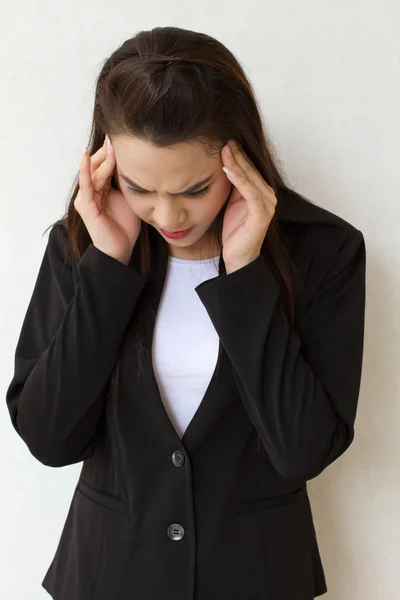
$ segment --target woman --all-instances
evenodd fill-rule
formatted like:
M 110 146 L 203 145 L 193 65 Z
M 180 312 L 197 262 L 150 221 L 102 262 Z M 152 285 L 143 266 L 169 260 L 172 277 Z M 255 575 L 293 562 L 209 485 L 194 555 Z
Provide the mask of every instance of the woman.
M 159 27 L 128 39 L 105 61 L 97 82 L 90 146 L 82 157 L 79 175 L 65 217 L 53 225 L 16 350 L 14 375 L 6 396 L 13 425 L 34 456 L 45 465 L 59 467 L 84 461 L 59 544 L 42 584 L 55 600 L 309 600 L 327 592 L 306 485 L 346 451 L 353 439 L 362 365 L 365 292 L 365 245 L 362 233 L 343 219 L 303 198 L 284 183 L 263 127 L 253 90 L 237 60 L 221 43 L 206 35 L 173 27 Z

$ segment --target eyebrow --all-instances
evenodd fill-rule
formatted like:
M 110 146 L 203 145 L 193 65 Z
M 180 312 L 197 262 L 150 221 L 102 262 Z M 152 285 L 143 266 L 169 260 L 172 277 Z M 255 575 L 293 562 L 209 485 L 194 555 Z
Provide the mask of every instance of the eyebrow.
M 204 179 L 191 186 L 185 190 L 181 192 L 177 193 L 169 193 L 173 196 L 176 196 L 184 194 L 189 194 L 198 191 L 200 188 L 211 180 L 214 174 L 211 175 Z M 131 179 L 125 175 L 120 172 L 121 176 L 128 185 L 134 188 L 138 191 L 147 193 L 151 193 L 150 191 L 143 188 Z

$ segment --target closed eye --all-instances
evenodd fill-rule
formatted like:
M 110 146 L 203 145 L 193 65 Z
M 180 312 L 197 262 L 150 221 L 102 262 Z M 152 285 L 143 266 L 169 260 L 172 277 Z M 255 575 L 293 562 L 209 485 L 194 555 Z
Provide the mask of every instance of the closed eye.
M 201 190 L 194 192 L 181 194 L 185 197 L 192 198 L 201 198 L 207 195 L 208 191 L 209 191 L 210 185 L 207 186 Z M 131 187 L 132 186 L 128 186 L 128 190 L 132 195 L 143 196 L 148 194 L 148 192 L 144 192 Z

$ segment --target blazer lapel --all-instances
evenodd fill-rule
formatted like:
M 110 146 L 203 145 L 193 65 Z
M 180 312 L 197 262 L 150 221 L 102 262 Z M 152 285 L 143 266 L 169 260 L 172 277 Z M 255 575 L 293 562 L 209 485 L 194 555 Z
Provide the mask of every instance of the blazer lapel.
M 168 264 L 168 254 L 165 241 L 154 228 L 149 228 L 150 242 L 153 250 L 151 258 L 151 268 L 146 287 L 146 302 L 148 306 L 145 318 L 141 327 L 145 359 L 143 367 L 143 372 L 130 397 L 135 399 L 135 411 L 147 411 L 146 423 L 152 428 L 156 439 L 165 441 L 178 447 L 183 444 L 188 452 L 192 452 L 207 434 L 214 427 L 221 415 L 235 398 L 235 387 L 231 364 L 220 340 L 218 359 L 206 391 L 196 411 L 188 425 L 181 440 L 172 423 L 164 406 L 155 375 L 152 363 L 152 343 L 154 335 L 156 317 L 166 279 Z M 218 267 L 219 275 L 227 274 L 221 251 Z M 132 265 L 139 270 L 140 260 L 139 251 L 132 260 Z

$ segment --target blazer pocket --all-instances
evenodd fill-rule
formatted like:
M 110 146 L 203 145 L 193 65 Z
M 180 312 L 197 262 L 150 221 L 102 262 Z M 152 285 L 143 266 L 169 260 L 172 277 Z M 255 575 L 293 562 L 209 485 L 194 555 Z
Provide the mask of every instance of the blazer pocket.
M 129 513 L 130 506 L 129 502 L 105 492 L 99 490 L 94 488 L 84 481 L 85 480 L 80 479 L 76 488 L 84 495 L 95 502 L 107 508 L 125 513 Z
M 260 511 L 282 506 L 293 504 L 302 501 L 306 496 L 306 491 L 302 488 L 291 493 L 275 497 L 253 499 L 235 504 L 234 511 L 237 514 Z
M 315 559 L 315 540 L 311 515 L 309 510 L 308 499 L 299 492 L 293 496 L 293 501 L 287 503 L 284 507 L 257 513 L 254 517 L 259 523 L 263 537 L 264 550 L 265 572 L 268 582 L 269 598 L 276 600 L 290 600 L 294 598 L 298 600 L 310 600 L 319 594 L 321 586 L 317 583 L 321 575 L 321 571 Z M 295 498 L 300 500 L 295 502 Z
M 128 544 L 127 537 L 129 516 L 128 511 L 129 504 L 123 500 L 94 489 L 80 479 L 76 488 L 54 557 L 41 584 L 56 600 L 117 600 L 119 587 L 123 585 L 123 579 L 128 553 Z

